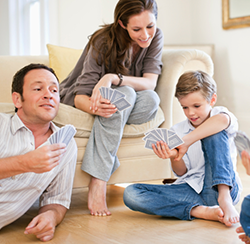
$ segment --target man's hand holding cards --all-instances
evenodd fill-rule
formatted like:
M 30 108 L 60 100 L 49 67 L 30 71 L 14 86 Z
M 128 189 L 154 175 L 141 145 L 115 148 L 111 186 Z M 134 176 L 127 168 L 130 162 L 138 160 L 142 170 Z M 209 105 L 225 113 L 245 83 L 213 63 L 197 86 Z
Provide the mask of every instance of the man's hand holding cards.
M 106 99 L 110 100 L 111 104 L 115 105 L 118 110 L 121 111 L 126 109 L 130 107 L 131 105 L 126 99 L 124 94 L 118 90 L 107 87 L 100 87 L 99 89 L 102 97 Z
M 73 138 L 76 132 L 76 130 L 74 126 L 70 125 L 65 125 L 65 126 L 61 128 L 57 131 L 52 134 L 49 138 L 48 141 L 49 139 L 50 144 L 61 143 L 65 143 L 66 145 L 67 146 L 72 138 Z
M 149 149 L 153 149 L 152 146 L 153 143 L 157 149 L 157 143 L 158 141 L 162 141 L 166 143 L 168 146 L 170 150 L 179 146 L 185 142 L 173 131 L 162 128 L 157 128 L 150 131 L 144 134 L 146 135 L 142 138 L 145 142 L 145 148 Z

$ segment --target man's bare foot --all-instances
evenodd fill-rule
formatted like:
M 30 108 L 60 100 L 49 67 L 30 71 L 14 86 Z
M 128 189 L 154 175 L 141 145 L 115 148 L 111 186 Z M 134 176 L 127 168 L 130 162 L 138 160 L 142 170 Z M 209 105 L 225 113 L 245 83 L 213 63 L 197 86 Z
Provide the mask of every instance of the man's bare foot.
M 111 215 L 111 212 L 108 210 L 106 202 L 106 182 L 96 178 L 92 177 L 92 178 L 89 185 L 88 200 L 88 207 L 90 211 L 90 214 L 96 216 L 107 216 Z
M 224 214 L 224 220 L 223 220 L 226 226 L 231 226 L 231 225 L 239 222 L 239 215 L 234 206 L 233 205 L 232 199 L 230 195 L 229 187 L 225 185 L 218 185 L 219 196 L 218 199 L 219 206 L 220 206 Z
M 240 235 L 239 234 L 239 239 L 240 237 L 241 241 L 247 243 L 245 244 L 249 244 L 250 243 L 250 239 L 245 233 L 242 227 L 238 227 L 236 230 L 237 233 L 244 233 Z
M 209 220 L 218 221 L 224 223 L 223 220 L 224 214 L 222 210 L 219 206 L 205 206 L 201 205 L 201 206 L 194 207 L 191 211 L 190 215 L 197 218 L 206 219 L 204 220 Z

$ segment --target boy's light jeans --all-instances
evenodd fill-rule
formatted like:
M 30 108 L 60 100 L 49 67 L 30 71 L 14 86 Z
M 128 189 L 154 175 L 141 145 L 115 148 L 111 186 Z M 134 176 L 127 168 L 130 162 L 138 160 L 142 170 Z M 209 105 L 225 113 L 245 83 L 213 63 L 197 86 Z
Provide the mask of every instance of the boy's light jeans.
M 193 207 L 201 205 L 210 206 L 218 205 L 218 197 L 217 184 L 225 184 L 229 186 L 232 199 L 234 201 L 239 199 L 238 194 L 238 186 L 235 180 L 235 176 L 229 150 L 227 133 L 224 130 L 214 135 L 205 138 L 201 140 L 205 159 L 205 176 L 203 189 L 200 194 L 196 193 L 188 184 L 164 185 L 135 184 L 127 187 L 124 192 L 124 202 L 131 210 L 138 211 L 145 213 L 159 215 L 165 217 L 175 217 L 184 220 L 190 220 L 194 218 L 189 214 Z M 235 205 L 238 202 L 234 202 Z

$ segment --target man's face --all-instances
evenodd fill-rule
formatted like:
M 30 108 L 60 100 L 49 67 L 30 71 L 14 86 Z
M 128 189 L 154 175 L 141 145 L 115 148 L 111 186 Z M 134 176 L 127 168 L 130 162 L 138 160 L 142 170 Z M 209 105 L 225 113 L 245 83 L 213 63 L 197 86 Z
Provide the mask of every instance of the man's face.
M 24 78 L 23 93 L 23 99 L 19 98 L 18 100 L 18 104 L 14 104 L 18 109 L 17 113 L 24 123 L 39 124 L 47 123 L 54 119 L 58 111 L 60 99 L 59 94 L 59 85 L 57 80 L 55 76 L 49 71 L 45 69 L 35 69 L 30 71 L 26 74 Z

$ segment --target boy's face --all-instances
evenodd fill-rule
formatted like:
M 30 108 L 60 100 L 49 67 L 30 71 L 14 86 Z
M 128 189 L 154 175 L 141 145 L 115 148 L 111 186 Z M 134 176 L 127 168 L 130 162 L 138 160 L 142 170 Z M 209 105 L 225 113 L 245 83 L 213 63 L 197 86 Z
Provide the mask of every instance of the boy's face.
M 203 97 L 200 91 L 198 91 L 189 94 L 183 97 L 178 99 L 181 105 L 186 116 L 191 123 L 195 128 L 202 124 L 205 120 L 209 118 L 211 109 L 214 104 L 215 104 L 216 100 L 216 94 L 213 94 L 211 101 L 209 102 Z

